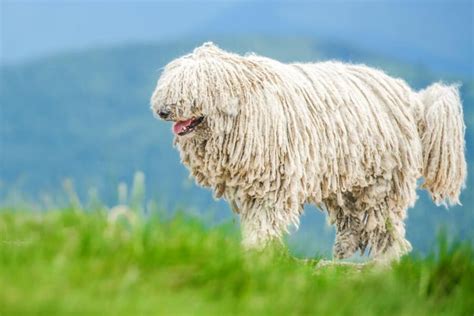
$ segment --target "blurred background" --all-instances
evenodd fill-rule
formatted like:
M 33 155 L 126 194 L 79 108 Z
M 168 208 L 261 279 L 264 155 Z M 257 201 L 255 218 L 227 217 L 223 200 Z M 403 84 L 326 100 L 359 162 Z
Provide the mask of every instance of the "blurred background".
M 270 1 L 80 1 L 39 1 L 1 1 L 0 132 L 0 204 L 18 206 L 28 203 L 42 209 L 63 203 L 65 179 L 72 179 L 80 200 L 100 200 L 111 207 L 118 202 L 118 183 L 130 183 L 135 172 L 141 170 L 146 176 L 146 199 L 155 201 L 159 208 L 172 212 L 177 209 L 203 216 L 210 224 L 228 220 L 233 217 L 225 202 L 213 200 L 211 192 L 196 186 L 182 165 L 172 143 L 171 125 L 154 120 L 149 108 L 149 99 L 163 66 L 171 60 L 190 51 L 205 41 L 212 41 L 225 49 L 241 53 L 253 52 L 287 62 L 335 59 L 378 67 L 420 89 L 435 81 L 463 83 L 461 89 L 467 127 L 467 156 L 469 165 L 473 158 L 474 90 L 474 24 L 473 1 Z M 470 184 L 472 177 L 471 171 L 462 199 L 464 206 L 450 208 L 436 207 L 422 190 L 417 205 L 409 211 L 407 234 L 417 251 L 424 252 L 432 248 L 439 229 L 447 229 L 452 237 L 474 240 L 474 192 Z M 325 215 L 308 206 L 300 230 L 287 240 L 293 252 L 307 255 L 329 252 L 334 234 L 333 229 L 325 224 Z

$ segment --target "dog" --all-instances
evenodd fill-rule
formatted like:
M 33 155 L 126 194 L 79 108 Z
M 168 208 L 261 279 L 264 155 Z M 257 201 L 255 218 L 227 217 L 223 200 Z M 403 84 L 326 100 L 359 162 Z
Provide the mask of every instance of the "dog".
M 270 242 L 281 239 L 291 225 L 298 226 L 304 203 L 311 203 L 327 213 L 331 224 L 336 225 L 336 237 L 333 252 L 336 259 L 348 258 L 358 251 L 364 254 L 368 248 L 374 260 L 395 260 L 412 249 L 406 238 L 404 222 L 407 209 L 415 204 L 417 179 L 424 178 L 423 184 L 437 204 L 457 204 L 466 178 L 465 144 L 465 127 L 458 87 L 436 83 L 420 91 L 414 91 L 403 80 L 391 77 L 379 70 L 363 65 L 348 64 L 335 61 L 287 64 L 253 54 L 243 56 L 225 51 L 211 43 L 205 43 L 189 54 L 171 61 L 164 69 L 151 98 L 151 109 L 158 118 L 174 122 L 175 144 L 180 153 L 181 160 L 199 185 L 211 188 L 217 198 L 224 198 L 241 217 L 242 243 L 247 248 L 262 248 Z

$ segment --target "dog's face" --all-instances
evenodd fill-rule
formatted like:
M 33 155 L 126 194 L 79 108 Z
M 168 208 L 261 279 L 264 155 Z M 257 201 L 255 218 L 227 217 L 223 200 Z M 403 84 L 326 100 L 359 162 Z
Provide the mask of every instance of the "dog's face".
M 152 96 L 152 103 L 151 107 L 154 114 L 157 118 L 167 121 L 173 122 L 172 132 L 178 137 L 189 136 L 205 133 L 208 129 L 207 121 L 210 113 L 204 110 L 199 100 L 191 96 L 187 95 L 182 91 L 181 86 L 176 80 L 178 80 L 176 71 L 169 71 L 165 69 Z M 172 92 L 175 88 L 178 91 Z M 181 90 L 181 96 L 179 92 Z
M 177 59 L 168 64 L 161 75 L 151 99 L 151 108 L 155 116 L 161 119 L 174 122 L 172 130 L 179 141 L 199 137 L 204 138 L 210 135 L 221 134 L 228 132 L 232 123 L 238 112 L 238 92 L 235 88 L 237 78 L 229 76 L 228 80 L 222 80 L 221 76 L 225 75 L 223 71 L 228 64 L 223 57 L 227 53 L 210 44 L 197 48 L 193 53 Z
M 195 134 L 203 134 L 208 130 L 208 126 L 206 122 L 206 117 L 198 107 L 194 99 L 192 105 L 186 105 L 187 100 L 182 99 L 176 103 L 170 104 L 157 104 L 153 107 L 153 111 L 157 117 L 163 120 L 173 122 L 172 130 L 175 135 L 181 137 L 187 135 L 192 136 Z M 188 111 L 187 107 L 191 107 L 192 111 Z

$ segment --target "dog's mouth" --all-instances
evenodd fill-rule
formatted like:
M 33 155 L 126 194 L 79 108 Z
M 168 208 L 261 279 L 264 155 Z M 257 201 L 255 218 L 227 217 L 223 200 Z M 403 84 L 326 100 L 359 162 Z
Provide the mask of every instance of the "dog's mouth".
M 173 126 L 173 131 L 176 135 L 183 136 L 193 132 L 204 120 L 204 116 L 200 116 L 202 117 L 187 119 L 189 120 L 176 121 Z

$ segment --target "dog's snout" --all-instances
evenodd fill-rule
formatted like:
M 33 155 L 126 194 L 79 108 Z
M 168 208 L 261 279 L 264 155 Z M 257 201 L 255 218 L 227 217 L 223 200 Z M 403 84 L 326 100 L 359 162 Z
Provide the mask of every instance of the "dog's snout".
M 167 119 L 170 115 L 170 111 L 166 109 L 162 109 L 158 111 L 158 115 L 163 119 Z

